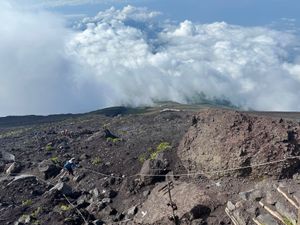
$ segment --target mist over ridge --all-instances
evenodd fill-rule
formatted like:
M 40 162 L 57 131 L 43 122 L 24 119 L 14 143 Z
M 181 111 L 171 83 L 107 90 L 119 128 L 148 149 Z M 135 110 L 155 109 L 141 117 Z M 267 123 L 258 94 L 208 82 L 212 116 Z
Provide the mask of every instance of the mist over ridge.
M 299 38 L 294 31 L 277 30 L 267 27 L 244 27 L 221 22 L 205 24 L 189 21 L 177 22 L 159 19 L 159 12 L 154 12 L 150 9 L 128 6 L 122 9 L 113 8 L 100 12 L 94 17 L 85 18 L 77 23 L 73 28 L 67 28 L 63 19 L 54 14 L 20 9 L 11 4 L 0 3 L 0 19 L 7 22 L 0 28 L 0 58 L 1 62 L 0 67 L 0 105 L 0 115 L 21 114 L 45 114 L 89 111 L 98 108 L 115 105 L 127 105 L 132 106 L 151 105 L 154 100 L 169 100 L 183 103 L 196 102 L 204 99 L 224 101 L 244 109 L 300 111 L 300 88 Z

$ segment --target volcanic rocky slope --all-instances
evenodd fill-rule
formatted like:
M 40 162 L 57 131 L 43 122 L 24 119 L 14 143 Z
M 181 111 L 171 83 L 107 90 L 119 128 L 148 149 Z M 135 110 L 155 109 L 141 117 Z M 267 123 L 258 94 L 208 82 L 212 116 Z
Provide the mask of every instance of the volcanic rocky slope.
M 208 176 L 218 176 L 214 171 L 225 170 L 232 168 L 252 166 L 252 167 L 234 171 L 231 174 L 235 173 L 240 176 L 249 176 L 257 178 L 264 176 L 270 176 L 282 178 L 291 177 L 300 165 L 300 161 L 298 158 L 289 160 L 285 163 L 279 163 L 267 165 L 263 167 L 254 167 L 257 165 L 300 155 L 299 146 L 300 136 L 300 127 L 299 122 L 283 120 L 282 118 L 275 119 L 270 117 L 266 117 L 251 115 L 234 111 L 216 110 L 204 110 L 195 116 L 193 124 L 181 142 L 178 153 L 186 168 L 193 170 L 206 172 Z
M 174 224 L 172 206 L 178 224 L 231 224 L 236 220 L 240 224 L 252 224 L 254 220 L 267 224 L 280 224 L 277 218 L 270 218 L 270 214 L 263 208 L 261 201 L 283 214 L 285 219 L 295 223 L 297 219 L 289 202 L 277 190 L 278 186 L 289 189 L 288 194 L 295 200 L 299 195 L 298 191 L 299 148 L 300 130 L 299 123 L 300 115 L 281 113 L 259 113 L 239 112 L 226 109 L 199 108 L 197 112 L 191 107 L 173 104 L 172 108 L 164 106 L 118 114 L 114 110 L 107 110 L 105 115 L 98 112 L 89 114 L 56 116 L 54 120 L 48 121 L 45 117 L 36 124 L 32 117 L 21 126 L 11 125 L 6 121 L 0 132 L 0 224 L 162 224 Z M 75 176 L 61 174 L 62 164 L 74 156 L 79 167 L 75 169 Z M 109 113 L 113 111 L 113 118 Z

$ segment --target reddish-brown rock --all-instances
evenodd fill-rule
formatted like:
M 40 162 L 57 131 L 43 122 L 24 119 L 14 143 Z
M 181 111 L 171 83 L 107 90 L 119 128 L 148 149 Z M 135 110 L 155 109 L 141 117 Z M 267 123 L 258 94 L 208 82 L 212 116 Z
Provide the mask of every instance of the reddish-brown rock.
M 189 130 L 184 137 L 178 149 L 178 155 L 187 169 L 191 171 L 203 171 L 208 177 L 217 177 L 222 174 L 226 173 L 231 175 L 261 177 L 262 176 L 289 177 L 296 173 L 300 165 L 299 159 L 293 159 L 264 166 L 256 167 L 256 165 L 284 159 L 288 157 L 296 156 L 300 155 L 299 149 L 300 133 L 300 127 L 298 122 L 294 121 L 289 121 L 278 118 L 259 116 L 249 113 L 226 110 L 214 109 L 210 109 L 202 111 L 195 116 L 195 123 Z M 230 171 L 220 173 L 214 172 L 228 170 L 239 167 L 246 167 L 245 169 Z M 246 168 L 249 166 L 255 166 L 252 168 Z

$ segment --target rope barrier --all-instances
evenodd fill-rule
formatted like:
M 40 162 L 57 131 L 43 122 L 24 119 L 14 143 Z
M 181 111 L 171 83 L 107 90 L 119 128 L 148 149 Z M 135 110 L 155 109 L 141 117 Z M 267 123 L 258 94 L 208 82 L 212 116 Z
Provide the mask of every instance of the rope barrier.
M 156 175 L 144 174 L 138 173 L 133 175 L 127 176 L 124 177 L 126 178 L 141 177 L 165 177 L 186 176 L 205 175 L 209 174 L 226 173 L 239 170 L 251 168 L 261 167 L 265 166 L 279 163 L 294 159 L 300 159 L 300 156 L 292 156 L 283 159 L 262 163 L 246 166 L 231 168 L 223 170 L 208 171 L 202 172 L 204 171 L 198 171 L 191 173 L 172 174 L 160 175 Z M 85 168 L 81 168 L 78 170 L 84 170 L 89 171 L 93 173 L 98 174 L 105 177 L 124 178 L 123 176 L 116 176 L 112 174 L 105 174 L 91 169 Z M 77 211 L 77 212 L 81 217 L 86 224 L 88 224 L 87 220 L 85 218 L 78 208 L 76 208 L 64 194 L 63 195 L 63 196 L 70 206 Z M 36 177 L 38 179 L 42 181 L 47 184 L 52 183 L 48 181 L 48 182 L 40 178 Z M 131 220 L 126 220 L 122 221 L 117 222 L 119 223 L 124 223 L 129 221 Z
M 70 206 L 77 211 L 78 215 L 79 214 L 86 224 L 88 224 L 87 220 L 85 218 L 78 208 L 75 207 L 69 200 L 66 196 L 67 195 L 63 194 L 64 197 Z
M 71 202 L 65 194 L 63 194 L 63 196 L 69 205 L 75 210 L 76 210 L 80 217 L 82 218 L 86 225 L 88 224 L 87 220 L 86 219 L 79 209 L 73 204 Z M 133 220 L 131 219 L 127 219 L 117 222 L 110 222 L 110 224 L 116 224 L 125 223 Z M 55 186 L 54 184 L 43 179 L 38 177 L 35 178 L 43 182 L 48 185 L 49 183 L 54 186 Z
M 205 175 L 209 174 L 226 173 L 239 170 L 252 168 L 261 167 L 265 166 L 279 163 L 294 159 L 300 159 L 300 156 L 292 156 L 284 159 L 276 160 L 268 162 L 255 164 L 247 166 L 237 167 L 227 169 L 223 170 L 207 171 L 198 171 L 190 173 L 169 174 L 161 175 L 156 175 L 144 174 L 138 173 L 133 175 L 127 176 L 126 175 L 127 178 L 140 177 L 138 176 L 145 177 L 171 177 L 186 176 Z M 84 170 L 92 172 L 96 174 L 98 174 L 105 177 L 121 178 L 125 178 L 121 176 L 117 176 L 110 174 L 105 174 L 91 169 L 83 168 L 80 170 Z

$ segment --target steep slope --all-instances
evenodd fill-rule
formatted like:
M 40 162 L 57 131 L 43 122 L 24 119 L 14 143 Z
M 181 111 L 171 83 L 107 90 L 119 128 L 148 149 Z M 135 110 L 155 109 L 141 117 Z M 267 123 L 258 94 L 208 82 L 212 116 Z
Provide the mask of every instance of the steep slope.
M 298 122 L 294 121 L 290 121 L 282 119 L 256 115 L 243 112 L 215 109 L 208 109 L 202 111 L 195 116 L 193 120 L 194 125 L 189 130 L 183 139 L 178 150 L 178 155 L 188 170 L 202 171 L 209 176 L 216 176 L 223 173 L 213 173 L 213 171 L 226 170 L 232 168 L 254 166 L 266 163 L 285 159 L 291 157 L 300 155 L 299 147 L 300 137 L 300 127 Z M 247 168 L 235 171 L 235 175 L 244 176 L 260 177 L 265 176 L 282 177 L 290 177 L 296 172 L 300 165 L 300 162 L 298 158 L 285 161 L 281 163 L 276 163 L 254 168 Z

